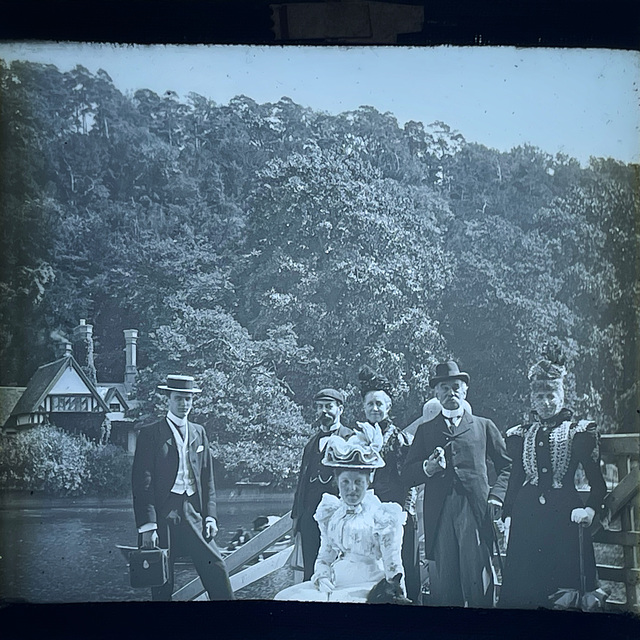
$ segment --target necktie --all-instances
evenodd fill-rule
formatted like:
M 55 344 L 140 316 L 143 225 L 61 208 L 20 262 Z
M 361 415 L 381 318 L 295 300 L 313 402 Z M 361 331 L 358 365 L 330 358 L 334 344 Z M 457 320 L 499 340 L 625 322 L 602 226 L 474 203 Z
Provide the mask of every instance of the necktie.
M 171 423 L 178 432 L 183 440 L 185 439 L 186 431 L 186 424 L 184 424 L 180 425 L 171 420 L 170 421 Z

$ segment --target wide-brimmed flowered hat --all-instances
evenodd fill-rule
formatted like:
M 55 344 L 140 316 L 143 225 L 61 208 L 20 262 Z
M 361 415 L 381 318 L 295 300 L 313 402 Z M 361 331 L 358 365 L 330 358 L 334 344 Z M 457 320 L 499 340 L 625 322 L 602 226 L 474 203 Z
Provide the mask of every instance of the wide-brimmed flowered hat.
M 382 446 L 383 438 L 380 428 L 367 423 L 358 422 L 355 432 L 348 440 L 336 435 L 332 435 L 328 439 L 322 464 L 329 467 L 357 470 L 372 470 L 383 467 L 385 463 L 379 452 Z

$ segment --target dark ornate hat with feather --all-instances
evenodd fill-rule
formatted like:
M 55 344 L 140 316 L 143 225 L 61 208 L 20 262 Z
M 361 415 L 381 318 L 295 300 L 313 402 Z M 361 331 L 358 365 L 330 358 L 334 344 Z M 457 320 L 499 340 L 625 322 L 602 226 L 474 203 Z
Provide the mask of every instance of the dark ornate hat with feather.
M 535 363 L 529 370 L 528 376 L 532 391 L 544 391 L 548 390 L 555 391 L 562 388 L 564 378 L 567 373 L 564 363 L 564 359 L 561 354 L 557 349 L 547 348 L 542 359 Z
M 358 376 L 362 398 L 366 397 L 366 394 L 372 391 L 384 391 L 392 399 L 392 389 L 391 384 L 388 379 L 376 372 L 370 367 L 366 365 L 363 365 L 360 370 Z

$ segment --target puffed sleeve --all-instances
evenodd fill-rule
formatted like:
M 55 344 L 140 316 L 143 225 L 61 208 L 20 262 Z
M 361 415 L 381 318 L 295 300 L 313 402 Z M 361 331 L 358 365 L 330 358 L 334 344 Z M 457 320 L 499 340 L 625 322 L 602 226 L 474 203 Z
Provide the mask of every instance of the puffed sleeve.
M 592 507 L 597 514 L 601 514 L 605 508 L 603 502 L 607 492 L 606 484 L 602 475 L 600 465 L 599 442 L 599 434 L 597 426 L 594 422 L 584 420 L 578 423 L 573 445 L 575 454 L 582 465 L 590 487 L 590 492 L 585 506 Z
M 402 585 L 404 583 L 404 574 L 401 554 L 403 535 L 403 530 L 407 517 L 407 513 L 403 511 L 400 505 L 392 502 L 381 504 L 374 514 L 375 534 L 378 541 L 383 563 L 386 579 L 390 580 L 399 573 L 403 575 Z
M 314 517 L 318 524 L 320 530 L 321 542 L 314 568 L 314 573 L 310 580 L 315 583 L 322 577 L 332 578 L 331 566 L 338 556 L 339 552 L 337 547 L 330 538 L 328 530 L 328 525 L 331 518 L 340 507 L 341 503 L 338 497 L 325 493 L 322 498 L 316 510 Z

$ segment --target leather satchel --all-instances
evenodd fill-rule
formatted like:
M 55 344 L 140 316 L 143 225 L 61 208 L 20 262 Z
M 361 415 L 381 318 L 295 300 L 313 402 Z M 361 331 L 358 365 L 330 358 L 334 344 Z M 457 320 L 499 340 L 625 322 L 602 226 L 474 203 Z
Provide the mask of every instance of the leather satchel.
M 169 569 L 169 560 L 168 556 L 169 550 L 160 548 L 154 548 L 150 549 L 140 549 L 129 552 L 129 573 L 131 586 L 135 588 L 140 587 L 156 587 L 164 585 L 168 581 Z

